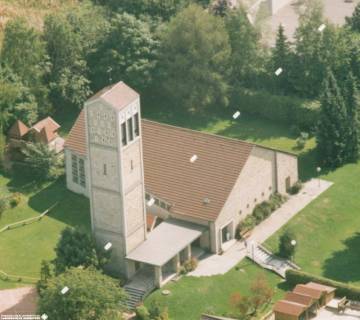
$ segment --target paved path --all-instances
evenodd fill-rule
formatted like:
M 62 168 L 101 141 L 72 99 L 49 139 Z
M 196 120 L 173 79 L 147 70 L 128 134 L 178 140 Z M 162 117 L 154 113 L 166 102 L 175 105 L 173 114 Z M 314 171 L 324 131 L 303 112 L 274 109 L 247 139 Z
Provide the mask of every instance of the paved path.
M 22 287 L 22 288 L 3 290 L 0 291 L 0 315 L 18 315 L 16 314 L 25 315 L 32 315 L 36 314 L 37 302 L 36 304 L 37 298 L 37 293 L 35 287 Z
M 275 42 L 276 34 L 279 24 L 283 24 L 285 29 L 285 33 L 290 40 L 293 40 L 293 36 L 296 29 L 298 25 L 298 16 L 296 12 L 296 5 L 293 4 L 297 1 L 292 1 L 292 3 L 283 7 L 266 21 L 267 26 L 270 32 L 269 37 L 269 44 L 274 44 Z M 353 0 L 353 2 L 346 2 L 343 0 L 322 0 L 324 7 L 324 16 L 328 19 L 333 23 L 337 25 L 341 25 L 345 23 L 345 16 L 351 16 L 355 7 L 359 0 Z
M 258 243 L 262 243 L 272 235 L 284 225 L 293 217 L 313 200 L 330 187 L 332 183 L 328 181 L 316 179 L 313 179 L 305 183 L 299 194 L 291 196 L 286 203 L 283 204 L 281 208 L 277 209 L 272 215 L 255 228 L 247 242 L 254 241 Z M 218 274 L 223 274 L 227 272 L 242 260 L 246 255 L 246 249 L 244 244 L 242 241 L 238 241 L 222 255 L 217 255 L 213 254 L 205 256 L 199 263 L 198 267 L 194 271 L 189 273 L 190 276 L 210 276 Z

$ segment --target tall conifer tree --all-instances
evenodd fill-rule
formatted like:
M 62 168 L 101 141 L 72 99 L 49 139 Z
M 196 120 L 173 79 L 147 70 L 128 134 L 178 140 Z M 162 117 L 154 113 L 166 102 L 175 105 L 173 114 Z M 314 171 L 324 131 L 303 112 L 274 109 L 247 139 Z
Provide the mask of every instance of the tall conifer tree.
M 329 71 L 324 82 L 323 93 L 321 99 L 321 104 L 320 117 L 317 135 L 317 142 L 319 154 L 321 160 L 325 166 L 333 168 L 337 167 L 343 164 L 348 160 L 347 153 L 347 141 L 349 137 L 348 120 L 346 106 L 344 100 L 333 73 Z
M 353 162 L 357 161 L 359 158 L 359 151 L 360 133 L 359 110 L 359 100 L 355 77 L 350 73 L 347 77 L 344 88 L 344 98 L 346 106 L 347 111 L 348 123 L 349 136 L 347 142 L 347 150 L 346 150 L 348 161 Z

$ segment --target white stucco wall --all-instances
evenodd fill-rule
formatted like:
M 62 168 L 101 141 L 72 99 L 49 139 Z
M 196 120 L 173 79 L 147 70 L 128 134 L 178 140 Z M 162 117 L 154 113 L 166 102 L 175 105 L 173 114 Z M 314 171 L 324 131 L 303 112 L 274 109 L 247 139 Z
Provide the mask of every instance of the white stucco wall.
M 297 157 L 292 155 L 260 147 L 254 147 L 249 158 L 241 172 L 215 224 L 215 247 L 218 252 L 221 248 L 221 229 L 228 224 L 233 222 L 233 228 L 236 228 L 237 224 L 253 211 L 254 207 L 258 204 L 268 199 L 273 192 L 286 193 L 285 181 L 286 177 L 290 176 L 291 186 L 298 180 L 298 174 Z M 232 234 L 235 234 L 233 229 Z
M 282 194 L 284 194 L 287 192 L 286 187 L 286 178 L 290 176 L 290 185 L 292 185 L 298 181 L 298 162 L 297 157 L 292 155 L 283 153 L 277 152 L 277 165 L 278 169 L 277 173 L 278 187 L 278 192 Z

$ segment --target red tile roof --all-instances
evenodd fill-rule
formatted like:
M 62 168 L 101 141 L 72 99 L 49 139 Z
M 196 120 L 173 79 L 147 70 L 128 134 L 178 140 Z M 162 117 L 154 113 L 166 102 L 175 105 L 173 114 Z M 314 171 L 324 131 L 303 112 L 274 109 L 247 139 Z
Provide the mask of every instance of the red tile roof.
M 207 221 L 216 219 L 219 214 L 252 150 L 254 145 L 242 141 L 163 124 L 147 120 L 142 120 L 143 153 L 145 186 L 146 191 L 172 204 L 171 212 L 182 215 L 199 218 Z M 82 111 L 69 134 L 65 147 L 81 155 L 86 156 L 86 144 L 84 110 Z M 190 158 L 196 154 L 198 158 L 195 162 L 191 163 Z M 204 204 L 205 197 L 210 201 Z
M 8 136 L 11 138 L 17 139 L 21 139 L 29 130 L 29 129 L 22 121 L 18 120 L 12 125 L 12 126 L 8 132 Z
M 31 127 L 33 128 L 37 131 L 39 132 L 45 127 L 46 127 L 48 132 L 54 132 L 61 127 L 61 126 L 50 117 L 48 117 L 38 122 L 34 125 Z

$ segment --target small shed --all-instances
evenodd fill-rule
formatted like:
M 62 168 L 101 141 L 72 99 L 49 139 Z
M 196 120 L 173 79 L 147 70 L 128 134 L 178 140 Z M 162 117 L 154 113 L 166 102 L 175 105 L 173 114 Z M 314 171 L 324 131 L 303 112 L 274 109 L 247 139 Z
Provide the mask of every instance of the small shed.
M 273 309 L 275 317 L 275 320 L 306 320 L 307 318 L 307 308 L 305 305 L 298 303 L 286 300 L 279 300 L 275 305 Z
M 321 290 L 310 287 L 304 284 L 298 284 L 293 290 L 293 292 L 298 294 L 305 295 L 309 296 L 314 299 L 319 306 L 321 306 L 325 305 L 324 292 Z
M 326 304 L 330 302 L 331 300 L 335 298 L 335 294 L 336 288 L 329 286 L 313 282 L 310 282 L 306 284 L 306 286 L 314 289 L 322 291 L 324 296 L 324 304 Z
M 284 298 L 284 300 L 285 300 L 301 304 L 306 306 L 307 310 L 307 316 L 309 317 L 313 316 L 317 314 L 317 308 L 318 304 L 317 301 L 310 296 L 292 292 L 287 292 Z

